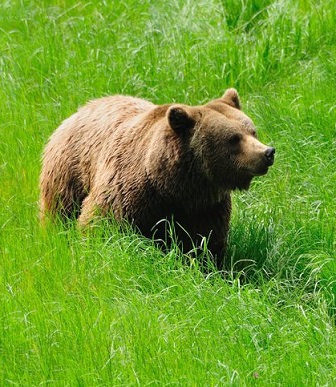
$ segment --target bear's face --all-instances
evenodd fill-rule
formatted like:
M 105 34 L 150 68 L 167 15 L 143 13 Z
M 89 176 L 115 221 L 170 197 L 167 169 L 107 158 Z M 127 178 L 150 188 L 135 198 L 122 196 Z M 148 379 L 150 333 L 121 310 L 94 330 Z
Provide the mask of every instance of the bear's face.
M 206 105 L 198 107 L 172 106 L 168 112 L 168 120 L 171 127 L 182 135 L 188 134 L 191 148 L 196 159 L 211 183 L 226 189 L 248 189 L 253 177 L 266 174 L 269 167 L 273 164 L 275 149 L 262 144 L 257 138 L 255 127 L 251 119 L 240 110 L 240 102 L 237 92 L 233 89 L 229 89 L 222 98 L 213 101 Z

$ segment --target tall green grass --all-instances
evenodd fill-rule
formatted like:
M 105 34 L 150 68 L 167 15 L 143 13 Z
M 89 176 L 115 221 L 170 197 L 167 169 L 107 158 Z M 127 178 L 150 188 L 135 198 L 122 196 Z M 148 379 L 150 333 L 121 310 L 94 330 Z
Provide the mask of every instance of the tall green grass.
M 209 0 L 200 2 L 172 0 L 167 2 L 137 1 L 14 1 L 0 3 L 0 241 L 1 265 L 0 384 L 26 386 L 44 385 L 71 386 L 171 385 L 202 386 L 232 385 L 333 386 L 336 380 L 335 306 L 336 286 L 335 228 L 336 148 L 335 34 L 336 4 L 334 0 L 316 1 Z M 74 224 L 66 228 L 58 224 L 42 230 L 38 222 L 38 181 L 41 151 L 50 134 L 68 116 L 89 99 L 115 93 L 136 95 L 160 103 L 175 101 L 199 104 L 216 97 L 232 85 L 240 91 L 245 111 L 255 120 L 262 141 L 276 147 L 276 163 L 267 176 L 255 180 L 249 192 L 233 194 L 233 214 L 227 259 L 232 262 L 232 270 L 224 275 L 215 272 L 205 275 L 194 260 L 188 263 L 175 247 L 166 254 L 130 230 L 122 231 L 115 225 L 107 225 L 87 236 L 79 235 Z

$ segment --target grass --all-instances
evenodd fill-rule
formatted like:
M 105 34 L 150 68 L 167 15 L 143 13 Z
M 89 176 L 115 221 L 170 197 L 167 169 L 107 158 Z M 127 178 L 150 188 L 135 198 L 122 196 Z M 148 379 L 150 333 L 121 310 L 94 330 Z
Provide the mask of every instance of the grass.
M 133 385 L 232 386 L 333 386 L 336 380 L 335 298 L 336 294 L 335 220 L 336 148 L 335 33 L 336 5 L 334 0 L 290 2 L 286 0 L 200 1 L 138 2 L 130 0 L 124 2 L 42 1 L 3 1 L 0 5 L 0 251 L 1 255 L 0 350 L 0 384 L 23 386 L 129 386 Z M 109 94 L 122 93 L 148 98 L 157 103 L 175 101 L 200 104 L 219 95 L 231 85 L 239 89 L 245 110 L 257 124 L 261 140 L 276 147 L 276 163 L 267 176 L 255 180 L 249 192 L 233 194 L 233 210 L 228 257 L 232 262 L 232 272 L 223 277 L 218 273 L 202 274 L 195 261 L 187 265 L 176 247 L 164 255 L 148 241 L 129 231 L 122 231 L 115 225 L 108 225 L 85 237 L 78 234 L 74 225 L 66 228 L 58 224 L 43 231 L 38 224 L 38 181 L 41 151 L 51 132 L 68 116 L 89 99 Z

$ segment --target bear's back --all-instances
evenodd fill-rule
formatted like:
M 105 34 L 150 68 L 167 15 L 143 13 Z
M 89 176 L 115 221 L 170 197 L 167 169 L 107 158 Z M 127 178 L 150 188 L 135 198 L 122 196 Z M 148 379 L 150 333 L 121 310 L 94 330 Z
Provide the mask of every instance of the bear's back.
M 156 106 L 151 102 L 134 97 L 116 95 L 116 96 L 105 97 L 93 100 L 83 106 L 75 113 L 64 121 L 52 135 L 45 149 L 44 156 L 44 164 L 47 164 L 51 169 L 58 168 L 63 169 L 65 174 L 70 170 L 76 170 L 75 175 L 80 178 L 86 190 L 90 188 L 95 172 L 98 158 L 103 148 L 106 141 L 110 141 L 116 134 L 120 125 L 124 128 L 127 121 L 131 120 L 135 117 L 153 109 Z
M 117 95 L 92 100 L 82 107 L 75 113 L 64 121 L 52 135 L 47 147 L 54 142 L 58 143 L 65 141 L 71 144 L 75 141 L 79 145 L 91 147 L 102 143 L 106 137 L 110 137 L 118 127 L 139 114 L 144 113 L 154 108 L 154 104 L 148 101 L 133 97 Z

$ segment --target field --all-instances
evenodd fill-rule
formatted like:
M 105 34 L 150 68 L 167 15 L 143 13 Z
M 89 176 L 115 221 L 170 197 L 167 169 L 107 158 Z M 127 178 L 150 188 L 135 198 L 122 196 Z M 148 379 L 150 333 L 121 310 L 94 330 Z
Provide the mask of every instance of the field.
M 0 386 L 336 386 L 336 216 L 336 0 L 245 0 L 157 1 L 5 0 L 0 3 L 0 279 Z M 65 227 L 58 223 L 43 230 L 38 221 L 38 186 L 41 152 L 49 136 L 61 122 L 89 99 L 111 94 L 128 94 L 149 99 L 156 103 L 177 102 L 197 105 L 220 96 L 228 86 L 238 88 L 245 111 L 257 124 L 260 140 L 276 148 L 276 162 L 267 175 L 256 179 L 248 192 L 234 192 L 228 256 L 233 268 L 229 272 L 204 274 L 194 260 L 188 263 L 175 246 L 167 253 L 160 251 L 149 241 L 129 230 L 121 230 L 115 225 L 104 225 L 88 236 L 81 235 L 74 224 Z

